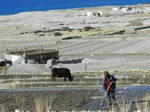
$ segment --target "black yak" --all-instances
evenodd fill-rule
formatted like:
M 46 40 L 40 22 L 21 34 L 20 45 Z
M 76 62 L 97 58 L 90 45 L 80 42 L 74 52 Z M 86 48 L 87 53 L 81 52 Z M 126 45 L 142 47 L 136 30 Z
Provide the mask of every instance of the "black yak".
M 56 81 L 55 77 L 64 77 L 64 81 L 66 82 L 66 78 L 70 79 L 69 80 L 69 81 L 73 81 L 73 77 L 72 77 L 69 69 L 67 68 L 52 68 L 51 70 L 52 76 L 51 77 L 52 81 L 53 81 L 57 82 Z

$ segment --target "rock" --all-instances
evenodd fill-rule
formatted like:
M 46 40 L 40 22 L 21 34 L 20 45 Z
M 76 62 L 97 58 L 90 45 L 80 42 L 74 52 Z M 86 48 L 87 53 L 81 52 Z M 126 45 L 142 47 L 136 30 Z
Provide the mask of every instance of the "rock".
M 15 111 L 16 112 L 20 112 L 17 108 Z
M 124 89 L 128 89 L 128 87 L 124 87 Z
M 52 60 L 48 60 L 46 65 L 45 66 L 45 67 L 50 68 L 57 63 L 54 59 L 50 59 Z

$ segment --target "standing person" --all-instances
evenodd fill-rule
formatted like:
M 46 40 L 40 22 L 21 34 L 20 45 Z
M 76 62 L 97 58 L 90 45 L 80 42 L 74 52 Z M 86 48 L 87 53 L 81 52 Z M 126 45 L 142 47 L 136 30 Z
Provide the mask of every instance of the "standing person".
M 115 102 L 115 95 L 116 83 L 117 79 L 112 75 L 110 75 L 108 71 L 104 71 L 104 77 L 102 81 L 102 86 L 103 84 L 104 89 L 107 93 L 107 97 L 109 101 L 109 105 L 112 105 L 110 104 Z

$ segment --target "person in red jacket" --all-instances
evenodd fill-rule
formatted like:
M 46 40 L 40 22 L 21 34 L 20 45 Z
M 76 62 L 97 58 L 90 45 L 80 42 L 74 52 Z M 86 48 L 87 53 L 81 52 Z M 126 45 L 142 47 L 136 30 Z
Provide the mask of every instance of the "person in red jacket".
M 112 75 L 110 75 L 108 71 L 104 71 L 104 77 L 102 81 L 102 86 L 103 84 L 104 89 L 107 93 L 108 101 L 109 99 L 109 104 L 112 104 L 110 103 L 115 102 L 115 94 L 116 84 L 117 78 L 116 78 Z

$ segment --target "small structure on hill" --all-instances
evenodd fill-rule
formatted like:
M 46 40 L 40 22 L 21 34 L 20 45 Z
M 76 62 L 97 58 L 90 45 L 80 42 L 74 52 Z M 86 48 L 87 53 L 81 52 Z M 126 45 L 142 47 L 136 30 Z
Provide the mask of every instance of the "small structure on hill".
M 87 12 L 87 16 L 102 16 L 103 15 L 101 11 L 96 11 L 98 12 Z
M 35 49 L 29 50 L 25 49 L 27 50 L 13 51 L 9 51 L 5 53 L 5 59 L 8 60 L 12 61 L 14 63 L 18 61 L 21 63 L 31 63 L 31 59 L 33 63 L 34 60 L 36 63 L 44 63 L 48 62 L 46 61 L 50 59 L 54 59 L 58 60 L 59 58 L 59 52 L 58 50 L 50 49 L 45 49 L 41 48 L 43 49 Z
M 112 8 L 112 10 L 117 10 L 128 11 L 132 10 L 132 7 L 120 7 L 118 8 Z

